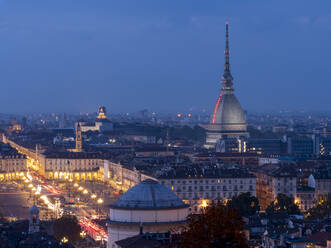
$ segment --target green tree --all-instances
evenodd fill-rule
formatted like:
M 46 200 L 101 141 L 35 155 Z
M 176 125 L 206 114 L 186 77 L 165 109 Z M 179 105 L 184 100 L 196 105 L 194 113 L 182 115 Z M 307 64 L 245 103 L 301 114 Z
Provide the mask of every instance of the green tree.
M 187 230 L 183 232 L 183 240 L 180 247 L 187 248 L 194 248 L 199 247 L 210 248 L 221 247 L 225 248 L 229 247 L 236 248 L 244 248 L 248 247 L 245 240 L 243 232 L 243 222 L 237 214 L 235 210 L 227 207 L 223 205 L 213 205 L 209 207 L 208 206 L 205 212 L 197 217 L 194 216 L 189 218 L 189 222 Z
M 252 196 L 250 192 L 245 192 L 247 193 L 242 193 L 237 196 L 235 196 L 228 201 L 227 204 L 228 207 L 236 209 L 239 215 L 242 216 L 250 216 L 254 214 L 258 211 L 260 210 L 260 208 L 258 200 L 255 196 Z
M 294 201 L 294 199 L 293 197 L 289 197 L 284 194 L 278 194 L 276 200 L 274 201 L 267 207 L 266 212 L 269 214 L 283 212 L 285 212 L 289 214 L 299 214 L 300 212 L 300 210 L 298 206 Z
M 54 235 L 56 239 L 60 241 L 63 237 L 66 237 L 70 243 L 74 243 L 76 241 L 80 239 L 80 233 L 81 229 L 77 219 L 76 216 L 72 215 L 63 215 L 62 217 L 54 221 L 53 226 Z
M 308 219 L 323 219 L 326 217 L 330 218 L 331 212 L 331 194 L 327 194 L 327 195 L 320 197 L 320 199 L 316 202 L 314 206 L 308 210 L 306 215 L 304 216 Z

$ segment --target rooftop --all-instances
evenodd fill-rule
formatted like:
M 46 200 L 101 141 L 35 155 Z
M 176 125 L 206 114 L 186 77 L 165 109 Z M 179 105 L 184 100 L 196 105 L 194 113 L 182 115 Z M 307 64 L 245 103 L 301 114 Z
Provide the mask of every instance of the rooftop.
M 109 206 L 113 209 L 124 209 L 139 210 L 158 209 L 187 208 L 188 206 L 181 200 L 169 189 L 156 181 L 149 179 L 143 181 L 137 185 L 131 188 L 111 206 Z

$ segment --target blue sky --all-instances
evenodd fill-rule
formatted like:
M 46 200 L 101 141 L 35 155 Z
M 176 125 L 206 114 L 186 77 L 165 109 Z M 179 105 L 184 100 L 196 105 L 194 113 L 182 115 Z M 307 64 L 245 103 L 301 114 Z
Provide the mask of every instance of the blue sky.
M 153 111 L 170 112 L 205 109 L 211 111 L 219 92 L 224 60 L 224 41 L 225 19 L 230 21 L 230 41 L 231 63 L 236 93 L 245 110 L 252 111 L 262 111 L 283 109 L 315 111 L 329 111 L 331 86 L 331 1 L 325 0 L 286 0 L 271 1 L 247 0 L 226 1 L 222 0 L 195 1 L 191 0 L 119 0 L 0 0 L 0 82 L 1 86 L 0 113 L 47 112 L 81 112 L 94 111 L 98 105 L 104 105 L 112 112 L 130 112 L 147 108 Z

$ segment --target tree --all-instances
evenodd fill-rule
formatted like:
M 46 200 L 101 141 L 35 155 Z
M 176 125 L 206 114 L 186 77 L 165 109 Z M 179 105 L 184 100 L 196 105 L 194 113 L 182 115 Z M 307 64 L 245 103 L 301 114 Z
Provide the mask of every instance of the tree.
M 221 247 L 225 248 L 229 247 L 238 248 L 244 248 L 248 247 L 245 240 L 243 233 L 243 223 L 237 214 L 235 210 L 227 207 L 223 205 L 213 205 L 206 208 L 205 212 L 197 217 L 194 216 L 189 218 L 189 222 L 187 230 L 183 232 L 183 239 L 182 243 L 180 247 L 187 248 L 194 248 L 199 247 L 210 248 Z
M 312 208 L 309 209 L 305 217 L 309 219 L 322 219 L 326 217 L 329 217 L 330 219 L 331 211 L 331 194 L 327 194 L 319 199 Z
M 250 216 L 254 214 L 258 211 L 260 210 L 260 208 L 258 200 L 255 196 L 252 196 L 250 192 L 246 192 L 246 193 L 239 194 L 238 196 L 235 196 L 228 201 L 227 204 L 228 207 L 233 208 L 237 211 L 240 216 Z
M 269 214 L 283 212 L 285 212 L 289 214 L 299 214 L 300 212 L 298 205 L 295 203 L 293 197 L 289 197 L 284 194 L 278 194 L 276 200 L 274 201 L 267 207 L 266 212 Z
M 62 237 L 66 237 L 70 243 L 74 243 L 76 241 L 80 239 L 80 233 L 81 229 L 77 219 L 75 215 L 64 215 L 60 218 L 54 221 L 53 226 L 54 235 L 57 240 L 62 241 L 60 240 L 64 238 Z
M 3 222 L 6 220 L 2 212 L 0 210 L 0 221 Z

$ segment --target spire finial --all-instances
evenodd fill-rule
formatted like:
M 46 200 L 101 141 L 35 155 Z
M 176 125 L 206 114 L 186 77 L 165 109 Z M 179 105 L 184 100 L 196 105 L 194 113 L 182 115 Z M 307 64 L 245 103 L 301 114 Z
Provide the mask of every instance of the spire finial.
M 222 79 L 223 85 L 222 89 L 232 90 L 233 92 L 233 78 L 230 71 L 230 59 L 229 40 L 229 32 L 228 21 L 226 21 L 226 36 L 225 49 L 224 54 L 225 52 L 225 58 L 224 73 Z
M 228 21 L 226 21 L 226 37 L 225 52 L 225 72 L 229 72 L 230 70 L 229 54 L 229 34 L 228 25 Z

